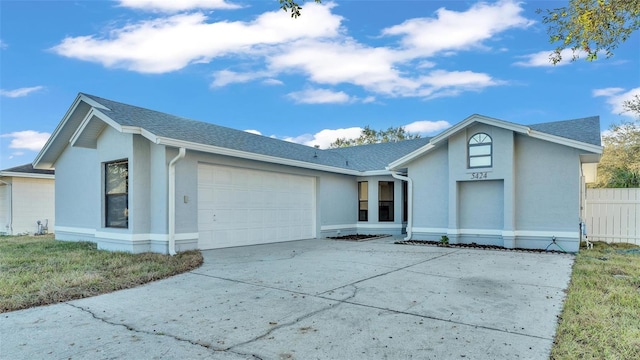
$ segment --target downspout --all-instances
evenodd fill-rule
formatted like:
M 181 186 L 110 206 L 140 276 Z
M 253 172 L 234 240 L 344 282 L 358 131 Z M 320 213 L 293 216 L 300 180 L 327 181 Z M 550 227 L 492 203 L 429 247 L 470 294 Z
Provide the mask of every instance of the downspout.
M 9 224 L 7 225 L 9 233 L 8 235 L 13 235 L 12 223 L 13 213 L 13 203 L 12 188 L 12 184 L 4 181 L 0 180 L 0 184 L 1 183 L 5 184 L 8 188 L 9 204 Z
M 396 172 L 390 170 L 391 176 L 397 179 L 402 180 L 407 182 L 408 193 L 407 195 L 408 199 L 407 208 L 407 236 L 403 239 L 406 241 L 411 240 L 412 236 L 412 226 L 413 222 L 412 218 L 413 190 L 413 184 L 412 179 L 407 176 L 403 176 Z
M 185 157 L 186 152 L 185 148 L 181 147 L 177 156 L 170 161 L 169 166 L 168 193 L 168 233 L 169 241 L 168 250 L 170 255 L 176 255 L 175 246 L 175 166 L 178 161 Z

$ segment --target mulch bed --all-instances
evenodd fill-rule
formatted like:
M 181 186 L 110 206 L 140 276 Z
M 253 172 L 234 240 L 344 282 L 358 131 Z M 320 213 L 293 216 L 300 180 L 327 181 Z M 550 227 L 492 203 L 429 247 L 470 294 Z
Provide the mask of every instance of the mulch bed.
M 490 250 L 515 251 L 521 252 L 538 253 L 554 253 L 565 254 L 566 252 L 559 250 L 529 249 L 519 248 L 505 248 L 500 246 L 494 245 L 483 245 L 474 243 L 468 244 L 451 244 L 444 246 L 438 241 L 414 240 L 403 241 L 395 241 L 394 244 L 407 245 L 424 245 L 444 247 L 461 248 L 487 249 Z
M 336 240 L 353 241 L 366 241 L 391 236 L 389 235 L 383 235 L 385 234 L 378 235 L 356 234 L 352 235 L 347 235 L 336 237 L 328 237 L 328 239 Z

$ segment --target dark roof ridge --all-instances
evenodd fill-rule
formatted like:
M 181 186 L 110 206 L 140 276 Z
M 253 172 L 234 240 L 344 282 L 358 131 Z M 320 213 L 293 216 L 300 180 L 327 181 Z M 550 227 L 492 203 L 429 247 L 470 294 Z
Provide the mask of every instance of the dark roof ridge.
M 25 164 L 1 170 L 0 171 L 1 172 L 5 172 L 22 173 L 31 174 L 54 175 L 54 170 L 50 170 L 34 169 L 32 163 L 27 163 L 29 164 Z

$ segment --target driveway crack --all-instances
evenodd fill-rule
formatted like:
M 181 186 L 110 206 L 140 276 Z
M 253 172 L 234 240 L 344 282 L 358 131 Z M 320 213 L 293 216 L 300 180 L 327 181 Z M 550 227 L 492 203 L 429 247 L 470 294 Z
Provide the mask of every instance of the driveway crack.
M 184 342 L 196 346 L 201 347 L 213 352 L 227 352 L 246 357 L 249 356 L 258 360 L 264 360 L 256 354 L 249 354 L 231 350 L 231 348 L 216 348 L 207 343 L 187 339 L 174 335 L 162 332 L 160 333 L 137 329 L 125 323 L 114 322 L 99 316 L 92 311 L 90 309 L 67 302 L 65 304 L 86 313 L 90 315 L 95 319 L 106 324 L 113 326 L 122 327 L 131 332 L 148 335 L 157 336 L 161 336 L 170 338 L 180 342 Z
M 330 299 L 326 298 L 324 299 L 333 301 L 330 304 L 319 309 L 305 314 L 298 317 L 288 322 L 280 324 L 274 326 L 264 333 L 246 341 L 233 345 L 226 349 L 229 350 L 249 344 L 258 341 L 267 337 L 277 330 L 293 326 L 298 323 L 304 320 L 312 317 L 319 314 L 327 311 L 333 309 L 342 304 L 349 303 L 348 300 L 354 299 L 357 294 L 358 290 L 357 286 L 353 285 L 353 291 L 349 295 L 342 299 Z M 256 354 L 250 354 L 257 358 L 259 358 Z
M 452 254 L 461 251 L 459 250 L 455 250 L 453 251 L 447 252 L 440 255 L 401 267 L 397 268 L 384 272 L 353 282 L 349 284 L 343 285 L 317 294 L 320 298 L 324 294 L 330 293 L 342 288 L 360 283 L 366 281 L 383 276 L 396 272 L 407 269 L 414 266 L 418 265 L 438 259 Z

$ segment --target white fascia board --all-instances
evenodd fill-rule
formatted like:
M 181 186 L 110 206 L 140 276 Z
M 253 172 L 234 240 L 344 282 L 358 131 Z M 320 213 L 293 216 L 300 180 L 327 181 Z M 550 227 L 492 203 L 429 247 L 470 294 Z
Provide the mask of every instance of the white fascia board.
M 34 168 L 39 168 L 40 162 L 55 140 L 60 132 L 67 122 L 80 103 L 87 98 L 82 95 L 78 95 L 63 117 L 61 122 L 58 125 L 32 163 Z M 42 168 L 49 168 L 46 166 Z
M 95 108 L 92 108 L 90 111 L 91 114 L 104 122 L 115 129 L 120 132 L 124 132 L 122 128 L 125 128 L 118 123 L 113 120 L 108 116 L 102 112 Z
M 156 143 L 162 145 L 180 148 L 181 147 L 192 150 L 240 158 L 296 167 L 328 172 L 344 174 L 348 175 L 361 176 L 363 172 L 355 170 L 344 169 L 331 166 L 308 163 L 303 161 L 287 159 L 271 156 L 236 150 L 227 148 L 184 141 L 168 138 L 158 137 Z
M 582 142 L 575 140 L 557 136 L 533 130 L 531 130 L 529 134 L 531 137 L 571 147 L 597 154 L 602 154 L 603 148 L 602 146 L 595 145 Z
M 81 100 L 85 102 L 92 107 L 95 108 L 107 110 L 111 110 L 110 109 L 103 105 L 86 96 L 81 94 L 79 97 Z
M 528 127 L 488 117 L 482 115 L 474 114 L 438 135 L 432 138 L 428 144 L 412 152 L 389 164 L 388 169 L 396 169 L 405 165 L 416 158 L 436 147 L 437 144 L 446 140 L 454 134 L 462 130 L 471 124 L 475 122 L 481 123 L 509 130 L 516 132 L 529 134 L 530 130 Z
M 48 164 L 45 166 L 40 166 L 44 156 L 49 150 L 51 146 L 56 140 L 59 134 L 65 126 L 69 119 L 76 110 L 80 103 L 84 102 L 93 108 L 108 109 L 101 104 L 89 98 L 82 94 L 78 94 L 76 98 L 63 117 L 61 121 L 56 128 L 45 144 L 32 163 L 33 167 L 37 169 L 41 169 L 42 168 L 46 169 L 50 168 L 52 164 Z
M 529 133 L 530 129 L 528 127 L 493 118 L 487 117 L 482 115 L 474 114 L 440 134 L 431 139 L 430 143 L 436 144 L 441 141 L 460 131 L 468 126 L 472 123 L 477 122 L 521 133 Z
M 386 169 L 384 170 L 373 170 L 360 172 L 359 175 L 360 176 L 364 177 L 369 176 L 390 176 L 392 172 L 391 170 Z
M 158 137 L 154 134 L 143 128 L 135 126 L 121 126 L 121 131 L 124 133 L 136 134 L 141 135 L 150 141 L 155 144 L 159 144 L 159 137 Z
M 55 179 L 55 175 L 49 174 L 26 173 L 18 172 L 11 172 L 4 171 L 0 172 L 0 177 L 11 177 L 28 178 L 49 179 Z

